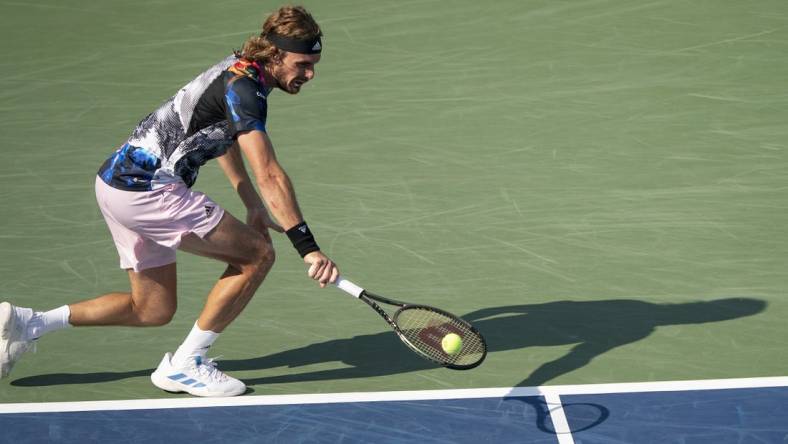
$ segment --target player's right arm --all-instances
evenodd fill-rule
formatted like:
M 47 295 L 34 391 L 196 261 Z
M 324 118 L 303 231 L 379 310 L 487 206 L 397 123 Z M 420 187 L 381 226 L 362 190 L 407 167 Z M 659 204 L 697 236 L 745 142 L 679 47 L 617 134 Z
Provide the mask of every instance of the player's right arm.
M 289 232 L 304 223 L 302 214 L 297 201 L 291 180 L 277 160 L 271 141 L 265 132 L 258 130 L 252 130 L 239 134 L 237 141 L 252 171 L 261 194 L 270 212 L 281 226 Z M 304 257 L 305 263 L 309 264 L 309 277 L 318 281 L 321 287 L 325 287 L 329 283 L 335 281 L 339 274 L 336 264 L 319 250 L 315 250 L 307 253 Z
M 271 141 L 266 133 L 258 130 L 252 130 L 239 135 L 237 141 L 255 177 L 256 182 L 268 209 L 279 223 L 287 230 L 303 222 L 303 217 L 297 202 L 292 183 L 276 158 Z
M 256 82 L 244 68 L 249 65 L 239 61 L 225 74 L 224 111 L 229 125 L 239 147 L 252 171 L 259 190 L 270 212 L 281 226 L 286 229 L 294 227 L 303 221 L 289 177 L 277 161 L 272 144 L 266 132 L 267 108 L 267 97 Z M 243 160 L 239 156 L 234 157 L 233 148 L 229 148 L 222 166 L 235 187 L 237 182 L 243 183 L 244 176 Z M 240 195 L 245 204 L 255 206 L 254 196 L 248 193 Z
M 284 229 L 306 263 L 310 265 L 309 276 L 319 282 L 321 287 L 336 280 L 338 273 L 336 265 L 320 251 L 303 219 L 291 181 L 277 160 L 272 144 L 266 132 L 267 103 L 266 94 L 259 90 L 257 81 L 237 69 L 231 71 L 237 75 L 231 78 L 227 77 L 224 100 L 226 106 L 225 113 L 240 148 L 252 172 L 261 195 L 269 211 Z

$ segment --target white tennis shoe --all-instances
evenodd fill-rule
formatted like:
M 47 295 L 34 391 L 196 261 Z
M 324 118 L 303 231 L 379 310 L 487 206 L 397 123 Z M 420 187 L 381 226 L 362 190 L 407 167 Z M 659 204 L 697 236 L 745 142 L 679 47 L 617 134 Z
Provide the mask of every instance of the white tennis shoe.
M 239 380 L 227 375 L 216 368 L 216 363 L 211 359 L 203 359 L 198 356 L 190 358 L 181 366 L 174 366 L 171 362 L 172 354 L 168 352 L 164 356 L 158 367 L 151 375 L 151 381 L 156 387 L 169 392 L 186 392 L 194 396 L 209 397 L 219 397 L 236 396 L 242 394 L 247 390 L 245 384 Z
M 4 378 L 9 375 L 15 364 L 25 352 L 31 349 L 35 349 L 35 345 L 34 341 L 26 339 L 26 330 L 27 324 L 33 315 L 33 310 L 28 308 L 21 308 L 15 307 L 6 301 L 0 304 L 0 378 Z

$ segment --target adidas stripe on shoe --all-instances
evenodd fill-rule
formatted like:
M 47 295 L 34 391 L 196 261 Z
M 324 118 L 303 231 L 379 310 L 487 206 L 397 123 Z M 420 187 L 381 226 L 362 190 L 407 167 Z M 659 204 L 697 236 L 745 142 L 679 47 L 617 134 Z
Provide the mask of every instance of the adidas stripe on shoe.
M 199 356 L 190 358 L 183 365 L 172 365 L 172 353 L 166 353 L 158 367 L 151 375 L 151 381 L 156 387 L 169 392 L 185 392 L 195 396 L 208 397 L 215 397 L 236 396 L 242 394 L 247 390 L 245 384 L 239 380 L 231 377 L 220 371 L 212 359 L 203 359 Z

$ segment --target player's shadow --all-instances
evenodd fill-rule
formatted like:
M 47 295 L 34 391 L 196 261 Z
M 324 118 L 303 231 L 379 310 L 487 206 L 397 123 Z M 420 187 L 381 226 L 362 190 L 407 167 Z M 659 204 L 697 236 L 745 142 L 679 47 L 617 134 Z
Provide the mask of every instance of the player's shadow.
M 765 301 L 749 298 L 731 298 L 708 301 L 672 304 L 661 304 L 632 300 L 560 301 L 538 304 L 526 304 L 487 308 L 465 314 L 464 318 L 471 322 L 485 335 L 491 355 L 486 359 L 495 360 L 495 352 L 538 346 L 573 346 L 568 353 L 552 361 L 543 363 L 523 379 L 517 386 L 540 386 L 564 374 L 583 367 L 593 359 L 617 347 L 636 342 L 649 336 L 657 327 L 725 321 L 757 314 L 766 308 Z M 290 369 L 334 362 L 342 364 L 342 368 L 335 368 L 300 372 L 287 370 L 280 375 L 243 379 L 249 385 L 358 378 L 391 375 L 432 368 L 434 365 L 414 355 L 387 329 L 379 333 L 331 340 L 255 358 L 220 361 L 220 368 L 227 372 L 271 369 L 282 367 Z M 118 373 L 107 372 L 80 374 L 50 374 L 25 377 L 10 382 L 16 386 L 39 386 L 98 383 L 149 375 L 154 369 L 145 369 Z
M 560 301 L 538 304 L 513 305 L 483 309 L 464 315 L 486 338 L 491 355 L 486 359 L 495 360 L 494 352 L 538 346 L 558 346 L 573 345 L 570 351 L 557 359 L 542 364 L 523 379 L 517 386 L 540 386 L 562 375 L 583 367 L 593 359 L 613 349 L 648 337 L 657 327 L 664 326 L 718 322 L 754 315 L 763 311 L 767 304 L 762 300 L 747 298 L 731 298 L 708 301 L 672 304 L 661 304 L 632 300 Z M 397 374 L 430 368 L 434 365 L 414 355 L 389 331 L 327 341 L 251 359 L 222 361 L 222 368 L 228 371 L 269 369 L 280 367 L 294 368 L 332 362 L 342 363 L 344 367 L 302 372 L 288 371 L 281 375 L 244 379 L 248 385 L 356 378 Z

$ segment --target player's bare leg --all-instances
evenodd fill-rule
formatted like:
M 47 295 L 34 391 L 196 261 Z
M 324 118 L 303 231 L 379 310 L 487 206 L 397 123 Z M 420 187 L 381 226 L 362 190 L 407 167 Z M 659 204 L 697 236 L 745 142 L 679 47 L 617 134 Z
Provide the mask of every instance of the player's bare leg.
M 191 253 L 220 260 L 229 265 L 208 295 L 206 303 L 197 323 L 202 329 L 220 333 L 239 315 L 251 299 L 274 263 L 274 252 L 270 239 L 237 219 L 227 212 L 214 230 L 204 238 L 193 235 L 184 236 L 180 248 Z
M 151 377 L 152 382 L 159 388 L 169 391 L 184 391 L 199 396 L 231 396 L 243 393 L 246 388 L 242 382 L 219 371 L 213 362 L 205 357 L 208 349 L 227 326 L 242 312 L 273 265 L 274 255 L 270 238 L 241 222 L 226 212 L 219 223 L 205 238 L 190 234 L 183 238 L 180 248 L 185 251 L 225 262 L 229 265 L 209 294 L 201 315 L 184 341 L 173 355 L 167 353 Z
M 105 294 L 103 296 L 69 305 L 71 313 L 69 323 L 74 326 L 95 326 L 108 325 L 131 326 L 157 326 L 164 325 L 170 322 L 177 308 L 176 263 L 143 270 L 138 272 L 128 270 L 131 287 L 131 292 L 120 292 Z
M 0 377 L 6 377 L 24 353 L 34 348 L 35 340 L 47 333 L 71 326 L 97 326 L 101 325 L 150 326 L 167 324 L 171 319 L 176 309 L 176 267 L 174 263 L 137 272 L 128 270 L 132 291 L 111 293 L 73 304 L 64 306 L 45 312 L 37 312 L 29 308 L 16 307 L 6 302 L 0 304 Z
M 226 212 L 224 218 L 211 233 L 204 238 L 191 234 L 184 237 L 181 248 L 185 251 L 219 260 L 229 264 L 226 270 L 209 294 L 205 307 L 198 321 L 199 326 L 203 329 L 219 333 L 241 313 L 261 283 L 273 264 L 273 249 L 269 240 Z M 68 305 L 71 312 L 69 323 L 75 326 L 119 325 L 126 326 L 154 326 L 167 324 L 172 318 L 177 308 L 177 280 L 176 263 L 139 271 L 128 270 L 132 292 L 116 292 L 103 295 L 96 298 Z

